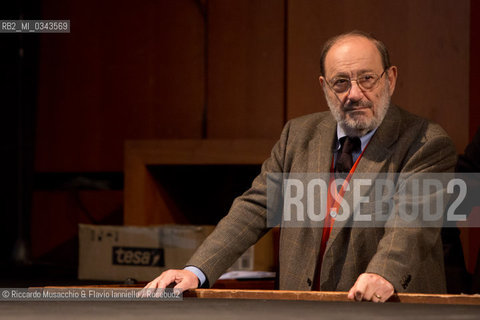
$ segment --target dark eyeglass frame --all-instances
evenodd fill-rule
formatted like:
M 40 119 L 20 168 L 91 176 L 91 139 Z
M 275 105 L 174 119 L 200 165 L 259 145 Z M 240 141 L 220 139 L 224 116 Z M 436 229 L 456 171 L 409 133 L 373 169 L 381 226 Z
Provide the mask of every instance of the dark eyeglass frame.
M 342 94 L 348 92 L 349 92 L 352 87 L 352 83 L 354 80 L 357 84 L 357 85 L 362 92 L 367 92 L 372 90 L 376 88 L 380 80 L 388 69 L 390 68 L 388 67 L 383 70 L 383 71 L 380 76 L 374 73 L 368 73 L 354 79 L 340 77 L 331 79 L 330 81 L 326 81 L 326 82 L 328 86 L 334 93 L 338 94 Z M 360 79 L 367 76 L 372 76 L 373 74 L 376 78 L 377 77 L 369 88 L 365 88 L 362 83 L 361 81 L 357 81 Z M 334 89 L 334 83 L 339 80 L 344 80 L 348 81 L 348 86 L 344 89 L 340 91 Z M 333 86 L 332 84 L 333 81 Z

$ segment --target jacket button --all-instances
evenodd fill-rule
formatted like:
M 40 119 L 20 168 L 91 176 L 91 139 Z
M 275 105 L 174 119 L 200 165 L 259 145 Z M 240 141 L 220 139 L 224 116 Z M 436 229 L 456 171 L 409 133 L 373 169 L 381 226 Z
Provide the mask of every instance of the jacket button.
M 409 274 L 405 276 L 402 279 L 401 284 L 404 289 L 407 289 L 409 282 L 410 284 L 411 279 L 411 275 Z

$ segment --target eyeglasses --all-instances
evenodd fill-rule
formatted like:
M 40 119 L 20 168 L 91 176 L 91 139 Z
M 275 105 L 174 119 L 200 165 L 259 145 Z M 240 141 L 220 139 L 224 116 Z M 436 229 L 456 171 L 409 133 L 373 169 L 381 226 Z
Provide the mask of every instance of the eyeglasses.
M 334 78 L 330 81 L 331 82 L 327 81 L 328 86 L 336 93 L 344 93 L 350 90 L 352 85 L 352 81 L 355 81 L 359 87 L 363 91 L 368 91 L 374 89 L 378 83 L 378 82 L 387 70 L 389 68 L 386 68 L 379 77 L 376 73 L 370 73 L 364 74 L 360 76 L 355 79 L 351 79 L 346 77 L 338 77 Z

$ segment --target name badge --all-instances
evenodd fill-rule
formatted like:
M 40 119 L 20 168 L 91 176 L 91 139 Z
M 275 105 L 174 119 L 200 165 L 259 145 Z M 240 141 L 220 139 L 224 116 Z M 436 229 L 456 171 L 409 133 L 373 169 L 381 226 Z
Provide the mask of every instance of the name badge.
M 337 210 L 334 208 L 333 207 L 330 211 L 330 215 L 333 219 L 334 218 L 337 216 Z

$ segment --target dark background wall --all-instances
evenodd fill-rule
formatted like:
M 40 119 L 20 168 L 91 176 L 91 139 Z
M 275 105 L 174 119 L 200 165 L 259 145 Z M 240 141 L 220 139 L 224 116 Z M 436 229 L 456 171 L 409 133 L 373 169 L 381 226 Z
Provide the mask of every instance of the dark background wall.
M 356 29 L 372 32 L 385 41 L 391 52 L 392 62 L 399 67 L 399 81 L 393 101 L 406 109 L 440 123 L 452 137 L 460 153 L 480 122 L 476 105 L 479 65 L 475 58 L 479 52 L 478 20 L 480 7 L 475 1 L 461 0 L 396 1 L 222 0 L 55 1 L 43 0 L 8 3 L 0 13 L 2 19 L 23 17 L 71 20 L 71 34 L 13 35 L 0 34 L 3 98 L 2 141 L 4 180 L 2 184 L 4 224 L 2 228 L 2 256 L 10 257 L 17 235 L 23 233 L 33 262 L 75 265 L 75 238 L 78 222 L 122 224 L 123 184 L 123 142 L 128 139 L 158 139 L 181 138 L 209 139 L 226 138 L 277 138 L 286 120 L 306 113 L 327 110 L 318 82 L 318 60 L 321 47 L 326 39 L 341 32 Z M 19 217 L 25 217 L 23 227 L 17 228 Z M 24 56 L 19 58 L 20 47 Z
M 37 102 L 37 83 L 39 38 L 36 34 L 28 36 L 9 34 L 0 34 L 0 101 L 1 108 L 0 129 L 0 150 L 1 154 L 0 159 L 1 176 L 0 189 L 0 215 L 1 219 L 0 228 L 0 259 L 1 265 L 10 260 L 22 260 L 27 256 L 30 245 L 30 233 L 28 222 L 32 208 L 31 204 L 33 186 L 35 118 Z M 0 3 L 0 19 L 19 19 L 20 15 L 27 19 L 32 19 L 40 14 L 40 4 L 33 1 L 27 1 Z
M 72 25 L 71 34 L 41 35 L 39 48 L 38 105 L 35 168 L 37 172 L 67 171 L 122 171 L 122 148 L 124 139 L 169 138 L 276 138 L 286 119 L 308 113 L 327 109 L 318 84 L 318 55 L 324 41 L 331 36 L 355 28 L 371 31 L 386 42 L 391 51 L 392 60 L 399 68 L 399 81 L 395 101 L 405 108 L 437 121 L 451 134 L 461 152 L 468 141 L 469 1 L 369 1 L 361 3 L 357 1 L 212 0 L 118 1 L 45 1 L 41 2 L 43 18 L 68 17 Z

